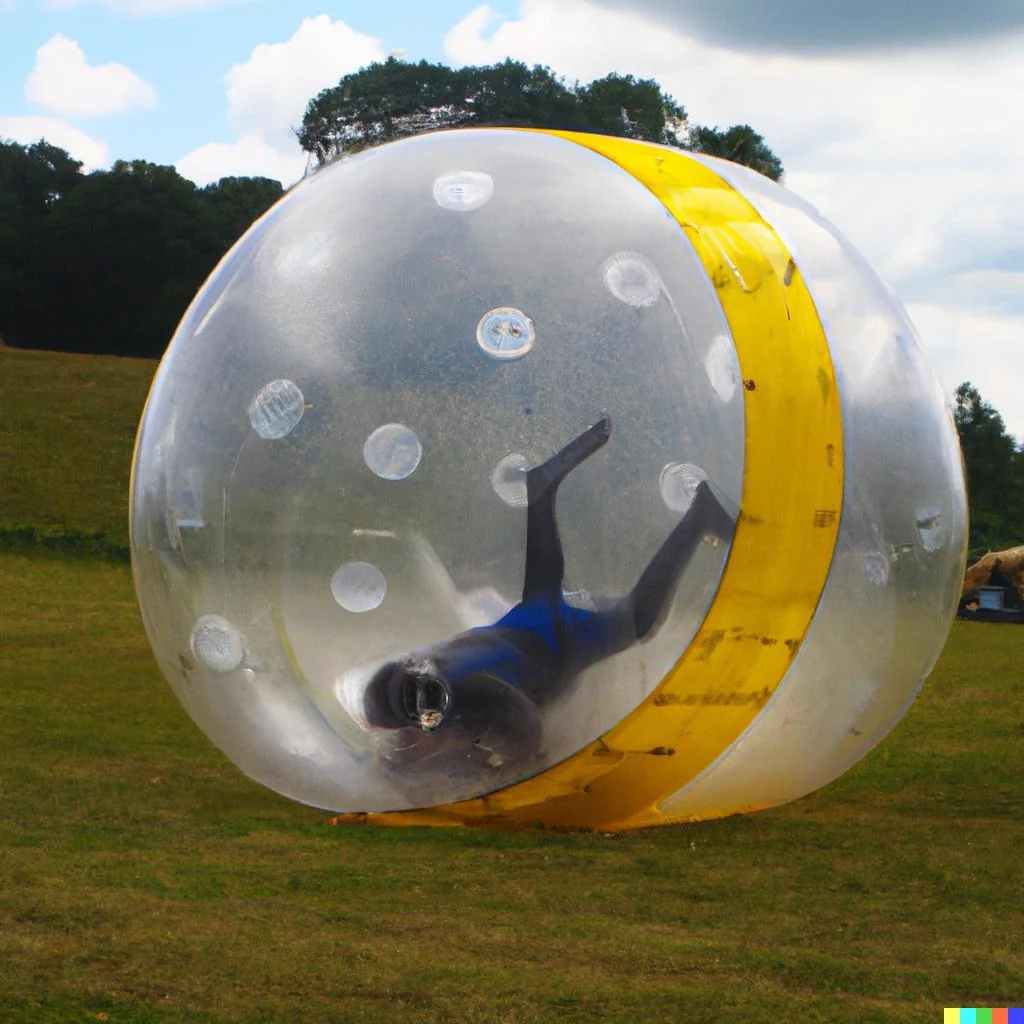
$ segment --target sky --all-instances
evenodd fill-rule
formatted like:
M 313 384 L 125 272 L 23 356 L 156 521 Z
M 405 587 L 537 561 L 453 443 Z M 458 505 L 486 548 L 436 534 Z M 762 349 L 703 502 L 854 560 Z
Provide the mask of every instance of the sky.
M 852 240 L 906 305 L 948 393 L 968 379 L 1003 416 L 1011 432 L 1024 442 L 1024 117 L 1024 2 L 1015 0 L 858 0 L 857 4 L 806 0 L 494 0 L 393 0 L 389 3 L 293 0 L 0 0 L 0 137 L 26 143 L 45 136 L 94 170 L 133 157 L 171 165 L 200 184 L 228 175 L 266 175 L 290 184 L 303 174 L 307 162 L 293 135 L 309 99 L 343 75 L 389 55 L 449 64 L 489 64 L 508 57 L 548 66 L 569 81 L 587 82 L 612 72 L 656 79 L 700 125 L 751 124 L 784 161 L 786 186 L 811 202 Z

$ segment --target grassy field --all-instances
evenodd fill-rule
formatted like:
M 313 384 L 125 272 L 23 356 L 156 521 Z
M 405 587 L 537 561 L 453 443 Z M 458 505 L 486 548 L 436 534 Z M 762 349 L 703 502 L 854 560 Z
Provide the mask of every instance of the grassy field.
M 9 542 L 0 554 L 0 1021 L 38 1024 L 393 1021 L 438 1022 L 900 1022 L 941 1020 L 942 1006 L 1023 1005 L 1024 991 L 1024 629 L 958 623 L 933 678 L 900 726 L 873 754 L 835 784 L 795 804 L 759 815 L 621 836 L 329 827 L 325 814 L 289 803 L 243 778 L 195 729 L 158 675 L 139 624 L 128 568 L 112 559 Z M 0 351 L 0 523 L 122 538 L 130 439 L 153 364 Z M 32 501 L 10 492 L 9 479 L 34 489 Z M 77 409 L 76 373 L 88 411 Z
M 116 358 L 15 350 L 0 346 L 0 539 L 10 545 L 16 529 L 32 530 L 72 548 L 97 538 L 111 546 L 127 547 L 128 488 L 130 461 L 136 431 L 156 363 L 150 360 Z

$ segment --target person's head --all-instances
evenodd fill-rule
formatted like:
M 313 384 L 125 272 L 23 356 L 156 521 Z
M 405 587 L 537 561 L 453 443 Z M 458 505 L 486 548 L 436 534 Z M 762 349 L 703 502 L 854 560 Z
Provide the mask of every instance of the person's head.
M 444 721 L 451 704 L 451 691 L 430 658 L 408 658 L 401 661 L 387 663 L 377 671 L 367 686 L 365 712 L 369 725 L 384 728 L 402 728 L 412 724 L 426 731 L 433 731 Z

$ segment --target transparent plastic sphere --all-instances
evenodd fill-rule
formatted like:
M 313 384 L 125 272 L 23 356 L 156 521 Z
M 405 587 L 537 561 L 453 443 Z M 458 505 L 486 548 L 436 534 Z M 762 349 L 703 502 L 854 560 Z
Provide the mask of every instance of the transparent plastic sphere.
M 161 668 L 192 719 L 251 777 L 296 800 L 339 811 L 386 811 L 429 807 L 495 793 L 563 764 L 651 702 L 700 634 L 722 584 L 743 517 L 751 402 L 771 399 L 771 389 L 744 379 L 734 331 L 719 296 L 724 287 L 758 288 L 770 271 L 736 259 L 716 278 L 692 237 L 651 188 L 599 153 L 553 134 L 477 129 L 422 136 L 361 153 L 317 172 L 291 191 L 227 254 L 188 309 L 157 373 L 137 440 L 132 497 L 132 561 L 143 620 Z M 761 752 L 744 755 L 747 734 L 661 806 L 680 818 L 798 794 L 841 771 L 896 719 L 941 647 L 963 536 L 962 482 L 942 400 L 900 308 L 835 234 L 787 193 L 740 173 L 733 185 L 781 224 L 830 330 L 848 448 L 842 508 L 813 515 L 838 534 L 835 558 L 814 622 L 776 694 L 748 731 Z M 835 734 L 824 753 L 777 708 L 792 690 L 795 711 Z M 653 742 L 639 753 L 661 759 L 675 750 Z M 850 686 L 834 685 L 838 658 Z
M 527 519 L 525 468 L 543 463 L 606 413 L 613 424 L 609 442 L 570 473 L 559 488 L 557 512 L 567 588 L 615 601 L 628 593 L 680 516 L 662 501 L 658 483 L 665 464 L 697 462 L 735 509 L 741 495 L 744 415 L 740 395 L 720 382 L 739 376 L 727 324 L 691 246 L 651 193 L 600 157 L 554 137 L 497 131 L 431 135 L 374 150 L 329 167 L 299 185 L 238 244 L 208 281 L 176 333 L 157 377 L 141 431 L 135 469 L 134 556 L 143 615 L 165 673 L 195 720 L 248 774 L 296 799 L 344 811 L 425 806 L 488 792 L 569 756 L 639 704 L 692 638 L 720 578 L 726 549 L 702 543 L 672 596 L 664 625 L 650 641 L 588 667 L 542 709 L 528 749 L 447 753 L 431 733 L 368 726 L 365 690 L 381 667 L 500 618 L 522 598 Z M 227 662 L 179 667 L 194 624 L 201 614 L 221 616 L 246 636 L 255 680 L 242 691 L 223 686 Z M 518 706 L 514 695 L 494 698 L 509 715 Z M 687 313 L 684 327 L 662 293 Z

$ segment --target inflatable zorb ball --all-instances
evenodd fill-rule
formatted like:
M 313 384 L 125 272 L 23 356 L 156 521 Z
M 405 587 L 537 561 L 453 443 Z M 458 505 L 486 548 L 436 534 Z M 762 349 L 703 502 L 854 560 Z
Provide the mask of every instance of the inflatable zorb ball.
M 788 191 L 740 166 L 634 141 L 559 132 L 469 130 L 423 136 L 380 147 L 321 170 L 291 191 L 229 252 L 188 310 L 157 373 L 137 441 L 132 494 L 132 563 L 145 625 L 163 672 L 194 721 L 246 774 L 295 800 L 341 812 L 385 812 L 380 821 L 525 823 L 610 830 L 724 815 L 790 801 L 832 780 L 864 755 L 900 718 L 935 662 L 954 614 L 965 555 L 965 499 L 959 448 L 945 399 L 901 306 L 834 228 Z

